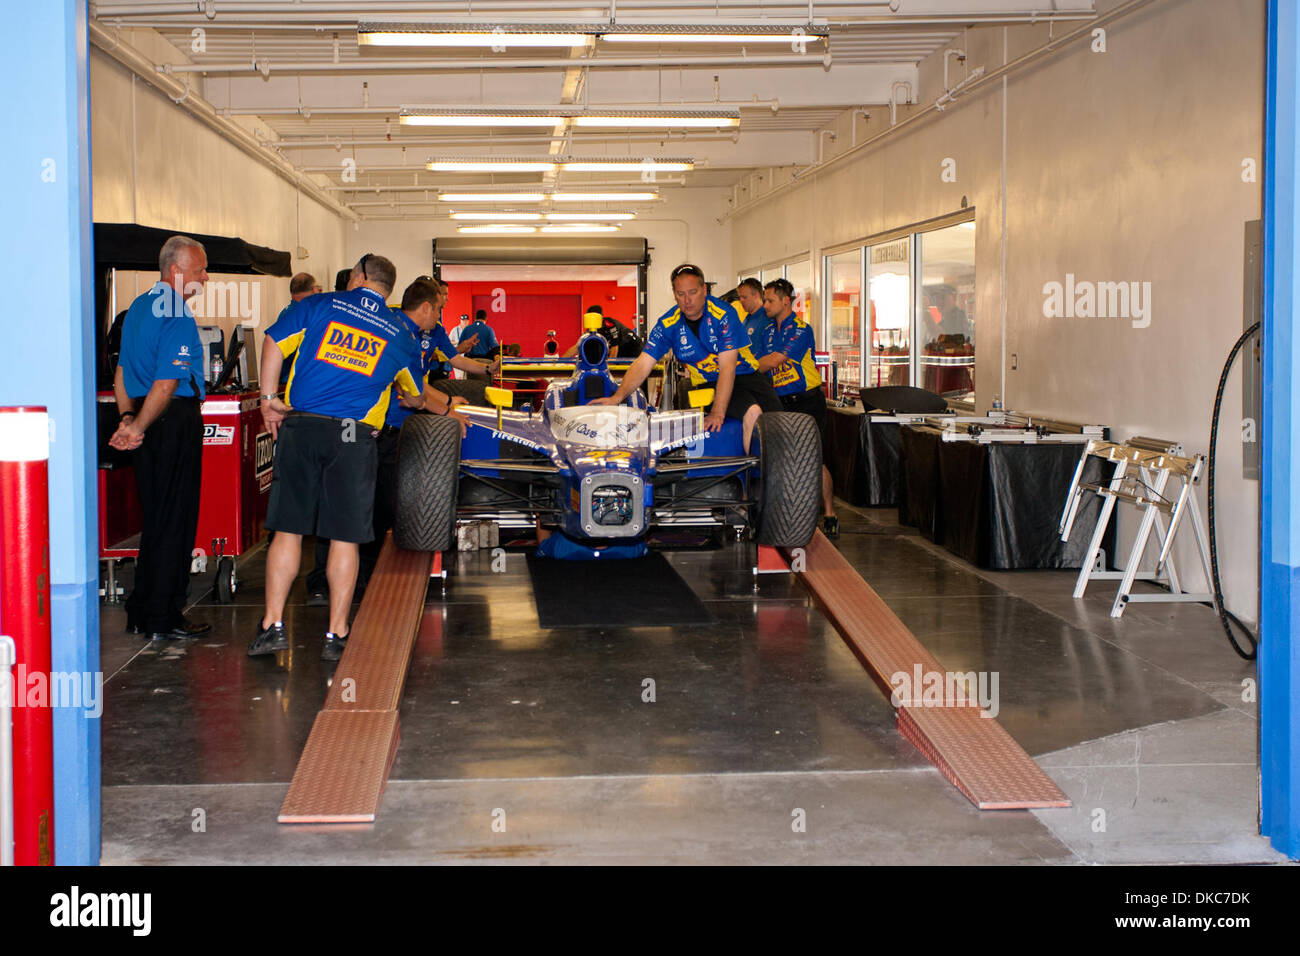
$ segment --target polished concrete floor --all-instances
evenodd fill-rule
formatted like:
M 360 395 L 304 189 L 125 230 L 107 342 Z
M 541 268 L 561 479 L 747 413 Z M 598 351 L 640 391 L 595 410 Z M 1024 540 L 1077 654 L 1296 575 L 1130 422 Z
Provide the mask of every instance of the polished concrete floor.
M 236 605 L 215 606 L 196 577 L 191 618 L 214 624 L 206 640 L 156 647 L 123 633 L 120 609 L 103 608 L 103 858 L 106 863 L 372 863 L 483 862 L 908 863 L 1281 862 L 1256 832 L 1257 757 L 1255 705 L 1243 700 L 1242 683 L 1255 669 L 1233 655 L 1208 607 L 1132 604 L 1121 621 L 1109 619 L 1110 584 L 1075 603 L 1069 572 L 980 572 L 894 523 L 895 512 L 842 508 L 840 549 L 947 669 L 998 672 L 1000 721 L 1075 801 L 1071 810 L 979 812 L 894 730 L 890 706 L 796 580 L 779 574 L 754 581 L 746 545 L 667 554 L 715 619 L 707 627 L 540 629 L 523 553 L 511 553 L 497 574 L 486 551 L 463 556 L 444 593 L 430 591 L 403 699 L 401 744 L 376 824 L 350 828 L 277 825 L 275 816 L 333 671 L 317 659 L 327 612 L 306 606 L 300 579 L 285 617 L 295 646 L 277 659 L 245 656 L 261 610 L 262 555 L 246 556 Z

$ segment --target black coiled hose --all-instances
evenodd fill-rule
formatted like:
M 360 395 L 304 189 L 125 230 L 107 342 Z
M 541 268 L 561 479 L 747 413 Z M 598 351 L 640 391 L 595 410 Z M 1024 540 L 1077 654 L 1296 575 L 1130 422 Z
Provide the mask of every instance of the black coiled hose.
M 1232 365 L 1244 345 L 1260 328 L 1258 321 L 1242 333 L 1232 348 L 1223 368 L 1215 398 L 1210 434 L 1207 472 L 1208 530 L 1213 593 L 1220 621 L 1235 652 L 1243 659 L 1253 660 L 1257 657 L 1258 640 L 1239 619 L 1225 608 L 1220 580 L 1216 542 L 1215 503 L 1215 460 L 1218 429 L 1223 395 Z M 1250 645 L 1249 653 L 1241 648 L 1232 629 L 1232 624 L 1236 625 Z

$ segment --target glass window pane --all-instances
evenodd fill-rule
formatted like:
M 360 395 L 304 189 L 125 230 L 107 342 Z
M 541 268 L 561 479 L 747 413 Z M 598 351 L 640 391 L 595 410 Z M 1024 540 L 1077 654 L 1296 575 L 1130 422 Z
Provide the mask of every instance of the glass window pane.
M 910 385 L 912 288 L 910 262 L 910 237 L 870 247 L 868 272 L 870 301 L 869 338 L 871 349 L 868 386 Z
M 841 386 L 858 386 L 862 384 L 861 345 L 861 250 L 854 250 L 826 258 L 826 299 L 829 316 L 830 340 L 828 344 L 834 361 L 838 364 L 838 380 Z
M 973 221 L 920 235 L 921 300 L 917 317 L 917 340 L 920 344 L 920 386 L 949 398 L 973 401 L 975 384 L 974 319 L 975 282 L 974 277 L 975 230 Z
M 799 318 L 805 322 L 810 321 L 811 310 L 812 278 L 812 268 L 811 261 L 806 260 L 786 265 L 786 277 L 791 283 L 794 288 L 795 296 L 792 304 L 794 311 Z

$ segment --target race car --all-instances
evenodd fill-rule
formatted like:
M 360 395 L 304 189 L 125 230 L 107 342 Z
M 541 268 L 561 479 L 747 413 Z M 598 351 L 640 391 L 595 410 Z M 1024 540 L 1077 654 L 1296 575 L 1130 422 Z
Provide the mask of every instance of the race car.
M 687 526 L 752 531 L 757 543 L 783 547 L 803 546 L 813 537 L 820 511 L 821 438 L 814 418 L 799 413 L 769 412 L 759 417 L 750 453 L 744 451 L 740 421 L 727 419 L 719 431 L 705 432 L 701 407 L 658 411 L 636 390 L 621 405 L 591 405 L 591 400 L 615 394 L 617 386 L 608 369 L 608 343 L 590 331 L 580 341 L 572 377 L 550 383 L 539 408 L 511 408 L 513 393 L 504 389 L 487 389 L 494 408 L 461 406 L 456 411 L 469 421 L 465 436 L 453 417 L 416 414 L 406 420 L 400 438 L 394 535 L 397 546 L 410 550 L 440 551 L 452 548 L 457 520 L 490 519 L 507 528 L 547 527 L 593 547 L 644 539 L 655 528 Z M 713 390 L 697 389 L 691 396 L 692 407 L 709 404 Z

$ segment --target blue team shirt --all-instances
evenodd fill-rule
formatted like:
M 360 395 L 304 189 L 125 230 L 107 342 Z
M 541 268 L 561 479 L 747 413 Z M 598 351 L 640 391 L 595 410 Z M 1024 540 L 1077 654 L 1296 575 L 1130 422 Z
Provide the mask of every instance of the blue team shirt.
M 738 350 L 736 375 L 751 374 L 757 369 L 757 362 L 748 342 L 743 325 L 732 306 L 708 295 L 697 335 L 692 332 L 678 306 L 663 314 L 648 336 L 643 351 L 658 361 L 671 349 L 678 361 L 689 368 L 692 385 L 717 382 L 719 371 L 717 356 L 723 351 Z
M 490 326 L 481 321 L 475 321 L 462 330 L 460 338 L 461 343 L 477 334 L 478 338 L 474 346 L 466 353 L 468 357 L 484 358 L 489 356 L 491 350 L 499 346 L 494 332 Z
M 279 385 L 284 386 L 287 382 L 292 369 L 292 361 L 286 361 L 282 364 L 279 379 Z M 286 319 L 287 314 L 299 304 L 292 300 L 278 315 L 274 325 L 278 324 Z
M 773 386 L 778 395 L 799 394 L 822 386 L 822 379 L 815 363 L 815 341 L 812 327 L 793 313 L 782 322 L 771 324 L 765 333 L 764 354 L 779 353 L 786 355 L 787 360 L 771 370 Z
M 754 356 L 760 358 L 767 354 L 766 347 L 766 339 L 768 331 L 774 324 L 762 306 L 761 306 L 744 319 L 744 325 Z
M 420 350 L 408 320 L 394 316 L 379 293 L 361 286 L 355 290 L 312 296 L 288 310 L 266 331 L 286 358 L 296 351 L 285 400 L 295 410 L 334 417 L 355 419 L 377 428 L 384 424 L 393 384 L 412 397 L 422 393 Z
M 417 380 L 422 384 L 429 371 L 456 356 L 456 350 L 443 326 L 439 323 L 432 329 L 427 331 L 421 330 L 401 309 L 393 309 L 394 315 L 406 323 L 418 341 L 420 350 L 419 363 L 420 373 Z M 398 387 L 394 384 L 384 425 L 388 427 L 399 427 L 414 411 L 400 405 Z
M 123 323 L 119 365 L 122 369 L 127 396 L 134 398 L 146 396 L 155 380 L 178 380 L 175 397 L 205 397 L 205 371 L 203 367 L 203 351 L 193 314 L 173 286 L 159 281 L 147 292 L 137 297 L 129 307 Z

